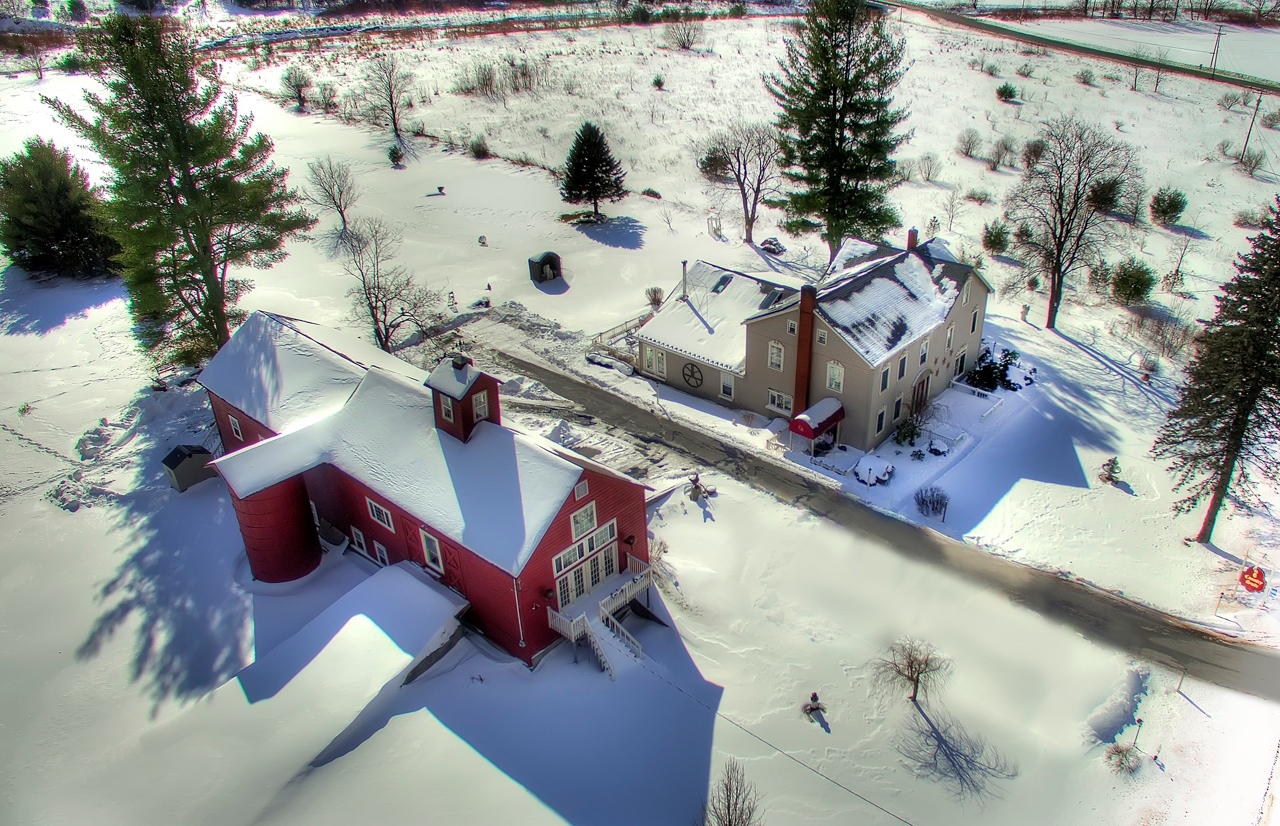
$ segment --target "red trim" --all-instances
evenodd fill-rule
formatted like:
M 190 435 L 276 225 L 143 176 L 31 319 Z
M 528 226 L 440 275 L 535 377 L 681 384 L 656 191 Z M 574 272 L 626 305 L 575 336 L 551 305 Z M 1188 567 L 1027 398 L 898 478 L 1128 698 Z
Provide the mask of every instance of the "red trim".
M 845 412 L 842 405 L 835 412 L 820 422 L 815 427 L 811 427 L 810 423 L 800 417 L 805 415 L 807 411 L 795 417 L 790 421 L 789 428 L 791 432 L 809 439 L 817 438 L 830 429 L 845 418 Z

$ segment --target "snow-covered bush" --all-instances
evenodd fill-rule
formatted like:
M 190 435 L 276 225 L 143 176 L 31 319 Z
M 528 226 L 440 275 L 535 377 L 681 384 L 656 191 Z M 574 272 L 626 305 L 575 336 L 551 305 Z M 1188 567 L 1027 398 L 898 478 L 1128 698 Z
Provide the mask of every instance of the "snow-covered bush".
M 994 255 L 1002 254 L 1008 250 L 1010 243 L 1010 234 L 1007 224 L 999 219 L 984 225 L 982 235 L 982 246 L 988 252 Z
M 892 437 L 894 443 L 900 445 L 909 445 L 914 446 L 917 439 L 921 437 L 922 431 L 921 422 L 917 416 L 908 416 L 896 429 Z
M 1150 212 L 1153 221 L 1159 225 L 1166 227 L 1175 223 L 1181 216 L 1187 205 L 1187 200 L 1184 193 L 1171 187 L 1161 187 L 1151 199 Z
M 980 355 L 974 367 L 965 377 L 966 384 L 988 392 L 994 391 L 997 387 L 1014 391 L 1021 389 L 1020 385 L 1009 379 L 1008 375 L 1009 369 L 1017 363 L 1020 354 L 1012 350 L 1004 350 L 998 359 L 993 357 L 990 349 L 985 349 Z
M 1130 776 L 1136 774 L 1141 765 L 1141 758 L 1135 747 L 1131 745 L 1114 743 L 1107 746 L 1104 753 L 1104 761 L 1108 767 L 1118 774 Z
M 1120 303 L 1127 306 L 1145 301 L 1150 295 L 1158 280 L 1149 265 L 1135 257 L 1131 256 L 1124 261 L 1116 265 L 1111 280 L 1111 290 L 1113 298 Z
M 989 191 L 984 189 L 970 189 L 964 195 L 964 199 L 980 205 L 985 205 L 991 201 L 991 195 Z
M 919 512 L 926 517 L 942 516 L 945 522 L 945 515 L 949 502 L 949 495 L 943 490 L 935 486 L 928 486 L 915 491 L 914 500 Z
M 980 134 L 976 129 L 969 127 L 960 132 L 957 138 L 956 151 L 963 156 L 967 158 L 972 158 L 982 144 L 982 139 Z
M 394 167 L 399 167 L 403 161 L 405 156 L 404 151 L 398 143 L 391 145 L 388 151 L 387 156 L 389 160 Z

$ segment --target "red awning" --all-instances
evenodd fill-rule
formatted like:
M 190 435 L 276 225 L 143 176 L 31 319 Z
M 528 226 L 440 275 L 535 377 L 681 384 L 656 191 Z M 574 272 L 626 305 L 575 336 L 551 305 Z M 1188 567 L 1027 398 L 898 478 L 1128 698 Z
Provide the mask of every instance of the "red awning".
M 846 416 L 842 405 L 836 398 L 827 398 L 818 402 L 792 419 L 789 425 L 789 430 L 793 433 L 809 439 L 815 439 L 833 427 Z

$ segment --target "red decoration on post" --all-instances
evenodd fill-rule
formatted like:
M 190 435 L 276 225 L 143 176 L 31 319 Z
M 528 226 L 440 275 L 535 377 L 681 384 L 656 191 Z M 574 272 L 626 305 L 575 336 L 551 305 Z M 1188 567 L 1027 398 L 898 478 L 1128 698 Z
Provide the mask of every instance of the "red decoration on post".
M 1249 566 L 1242 571 L 1239 578 L 1240 583 L 1243 585 L 1246 591 L 1253 593 L 1261 592 L 1266 586 L 1266 579 L 1264 571 L 1260 568 L 1256 566 Z

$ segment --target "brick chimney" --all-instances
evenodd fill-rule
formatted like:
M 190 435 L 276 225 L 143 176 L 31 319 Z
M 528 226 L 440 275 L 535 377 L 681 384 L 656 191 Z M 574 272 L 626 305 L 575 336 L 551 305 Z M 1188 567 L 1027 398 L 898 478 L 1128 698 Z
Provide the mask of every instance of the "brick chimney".
M 792 411 L 794 417 L 808 408 L 808 393 L 812 365 L 814 330 L 814 315 L 817 303 L 817 287 L 807 284 L 802 287 L 800 295 L 797 343 L 796 370 Z
M 918 244 L 918 230 L 913 227 L 908 231 L 907 236 L 906 249 L 909 251 L 915 249 Z

